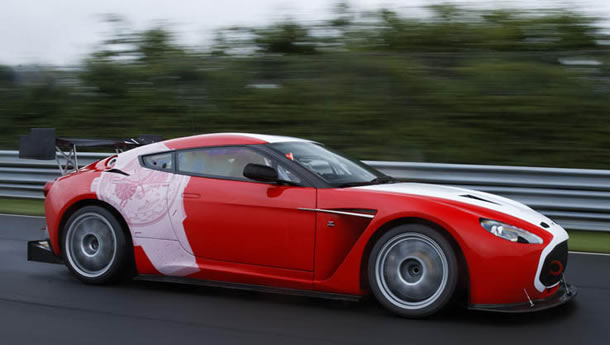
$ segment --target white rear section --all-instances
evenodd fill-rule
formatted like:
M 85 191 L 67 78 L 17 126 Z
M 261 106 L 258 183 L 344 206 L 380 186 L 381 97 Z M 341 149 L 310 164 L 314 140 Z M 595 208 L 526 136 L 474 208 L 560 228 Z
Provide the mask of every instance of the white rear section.
M 541 292 L 546 288 L 539 280 L 540 273 L 546 256 L 554 249 L 556 245 L 568 239 L 568 234 L 563 228 L 545 216 L 535 211 L 529 207 L 523 204 L 507 198 L 488 193 L 460 188 L 438 185 L 414 183 L 397 183 L 395 184 L 388 184 L 364 186 L 355 188 L 384 192 L 406 194 L 431 197 L 456 201 L 489 209 L 509 215 L 526 221 L 549 233 L 553 236 L 552 241 L 546 245 L 540 257 L 534 284 L 537 290 Z M 547 223 L 550 227 L 546 229 L 540 226 L 541 222 Z M 486 230 L 481 227 L 482 232 Z
M 119 154 L 113 167 L 130 175 L 128 176 L 117 173 L 104 172 L 92 182 L 91 191 L 95 192 L 98 199 L 107 202 L 120 212 L 129 226 L 134 246 L 141 246 L 154 267 L 162 274 L 174 276 L 184 276 L 199 271 L 195 258 L 185 250 L 191 251 L 182 223 L 186 217 L 181 196 L 190 178 L 189 176 L 179 175 L 142 167 L 138 160 L 138 156 L 150 153 L 162 152 L 170 150 L 162 143 L 154 143 Z M 172 223 L 180 225 L 173 227 Z

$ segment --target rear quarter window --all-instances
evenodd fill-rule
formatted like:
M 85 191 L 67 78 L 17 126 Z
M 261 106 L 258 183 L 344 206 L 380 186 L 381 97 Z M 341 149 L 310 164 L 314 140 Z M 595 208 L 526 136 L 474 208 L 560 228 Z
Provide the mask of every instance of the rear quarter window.
M 174 167 L 173 161 L 174 161 L 172 152 L 166 152 L 164 153 L 159 153 L 150 155 L 142 156 L 141 161 L 144 166 L 152 169 L 165 171 L 172 172 Z

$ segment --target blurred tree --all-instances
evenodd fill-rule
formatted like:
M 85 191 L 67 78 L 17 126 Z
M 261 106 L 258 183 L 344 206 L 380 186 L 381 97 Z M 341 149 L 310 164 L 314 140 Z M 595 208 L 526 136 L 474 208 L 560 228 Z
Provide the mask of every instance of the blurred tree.
M 348 26 L 353 23 L 354 19 L 354 14 L 348 2 L 340 2 L 335 5 L 333 12 L 335 18 L 331 19 L 329 22 L 331 26 L 339 28 L 343 28 Z
M 265 29 L 254 30 L 255 38 L 254 40 L 261 52 L 266 53 L 295 54 L 310 54 L 315 53 L 315 47 L 313 38 L 309 34 L 307 29 L 298 24 L 291 22 L 277 24 Z
M 162 28 L 155 28 L 153 29 L 147 30 L 137 35 L 134 43 L 136 44 L 137 48 L 136 50 L 139 54 L 140 61 L 147 63 L 154 63 L 164 59 L 170 58 L 175 55 L 182 53 L 181 49 L 175 46 L 172 42 L 172 36 L 170 32 Z
M 6 66 L 0 65 L 0 85 L 10 85 L 16 82 L 16 75 L 12 68 L 8 66 Z

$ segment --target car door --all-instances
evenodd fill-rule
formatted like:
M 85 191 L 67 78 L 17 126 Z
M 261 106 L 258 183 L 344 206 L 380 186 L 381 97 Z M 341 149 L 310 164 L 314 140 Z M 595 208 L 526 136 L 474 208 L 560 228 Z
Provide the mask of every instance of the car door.
M 313 263 L 315 228 L 315 214 L 298 210 L 300 208 L 315 208 L 316 200 L 316 188 L 264 183 L 251 180 L 243 176 L 243 169 L 249 163 L 269 165 L 277 169 L 281 178 L 298 183 L 300 178 L 260 150 L 249 146 L 221 146 L 176 151 L 176 173 L 191 176 L 181 196 L 186 216 L 182 223 L 192 252 L 197 257 L 230 262 L 307 271 L 313 271 Z

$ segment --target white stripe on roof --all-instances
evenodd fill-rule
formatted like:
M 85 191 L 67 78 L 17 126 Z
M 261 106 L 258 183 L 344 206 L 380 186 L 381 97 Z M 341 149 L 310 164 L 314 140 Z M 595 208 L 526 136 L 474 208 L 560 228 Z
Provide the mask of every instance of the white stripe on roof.
M 218 134 L 234 135 L 238 135 L 245 136 L 256 139 L 264 141 L 268 143 L 289 142 L 312 142 L 312 141 L 305 139 L 298 138 L 285 136 L 280 136 L 260 134 L 248 133 L 220 133 Z

